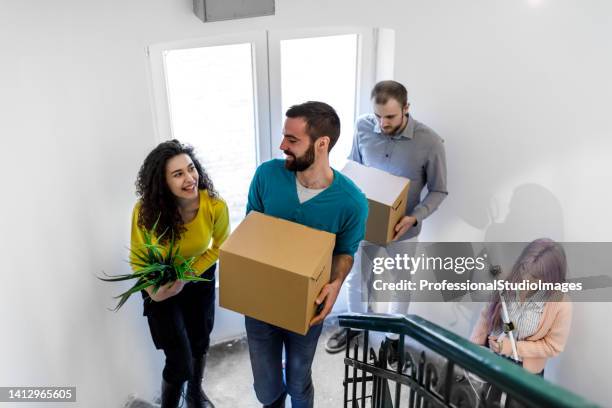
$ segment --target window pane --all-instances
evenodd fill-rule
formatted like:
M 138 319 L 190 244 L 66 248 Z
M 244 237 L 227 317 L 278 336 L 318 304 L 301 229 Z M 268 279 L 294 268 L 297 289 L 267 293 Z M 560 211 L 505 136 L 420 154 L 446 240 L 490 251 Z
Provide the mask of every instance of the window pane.
M 341 119 L 341 136 L 337 143 L 331 151 L 330 162 L 332 166 L 339 169 L 343 167 L 351 147 L 355 117 L 357 73 L 357 47 L 358 41 L 357 34 L 285 40 L 281 41 L 281 86 L 283 114 L 291 105 L 310 100 L 316 100 L 328 103 L 335 109 Z
M 165 55 L 168 95 L 173 136 L 180 140 L 192 144 L 197 150 L 199 158 L 212 179 L 216 188 L 227 203 L 230 211 L 232 229 L 244 218 L 248 189 L 256 164 L 256 146 L 251 43 L 166 51 Z

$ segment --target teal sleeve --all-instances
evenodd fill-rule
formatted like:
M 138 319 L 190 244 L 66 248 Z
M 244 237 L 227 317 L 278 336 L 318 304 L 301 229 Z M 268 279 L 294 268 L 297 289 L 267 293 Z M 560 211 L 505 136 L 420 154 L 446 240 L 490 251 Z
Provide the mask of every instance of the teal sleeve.
M 246 210 L 246 214 L 253 210 L 259 212 L 264 213 L 264 207 L 262 199 L 261 173 L 261 166 L 257 168 L 257 169 L 254 175 L 249 188 L 247 205 Z
M 366 197 L 362 196 L 357 200 L 356 204 L 351 211 L 347 214 L 341 230 L 336 235 L 336 244 L 334 250 L 334 255 L 345 254 L 352 256 L 356 253 L 360 242 L 365 238 L 366 223 L 368 214 L 368 205 Z

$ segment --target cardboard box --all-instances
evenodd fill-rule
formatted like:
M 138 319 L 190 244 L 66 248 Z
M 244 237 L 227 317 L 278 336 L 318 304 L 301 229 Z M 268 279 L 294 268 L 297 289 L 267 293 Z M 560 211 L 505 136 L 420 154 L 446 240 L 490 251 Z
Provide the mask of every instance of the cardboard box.
M 406 178 L 393 175 L 375 168 L 365 166 L 349 160 L 341 172 L 351 179 L 362 191 L 366 195 L 369 205 L 369 213 L 367 223 L 365 240 L 380 245 L 385 245 L 391 242 L 395 233 L 394 228 L 397 223 L 405 214 L 410 180 Z
M 330 280 L 332 254 L 335 243 L 335 235 L 327 232 L 314 229 L 295 223 L 252 211 L 247 216 L 223 244 L 220 249 L 219 266 L 220 306 L 300 334 L 306 334 L 309 328 L 309 322 L 317 314 L 315 301 L 322 288 Z

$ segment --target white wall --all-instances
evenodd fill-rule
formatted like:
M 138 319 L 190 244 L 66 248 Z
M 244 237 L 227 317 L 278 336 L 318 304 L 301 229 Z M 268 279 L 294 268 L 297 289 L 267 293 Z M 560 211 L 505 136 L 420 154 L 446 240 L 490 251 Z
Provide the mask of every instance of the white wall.
M 608 212 L 612 198 L 605 175 L 611 174 L 612 126 L 607 119 L 612 93 L 612 53 L 610 48 L 612 4 L 604 1 L 500 0 L 428 1 L 277 0 L 277 16 L 204 24 L 191 13 L 192 0 L 173 0 L 39 1 L 0 3 L 0 102 L 1 168 L 3 190 L 0 244 L 4 279 L 0 316 L 5 328 L 0 339 L 0 385 L 77 385 L 80 407 L 118 407 L 131 391 L 150 397 L 158 387 L 163 358 L 153 348 L 138 299 L 133 299 L 118 314 L 106 311 L 117 288 L 94 279 L 102 270 L 113 273 L 126 271 L 125 257 L 136 170 L 155 141 L 143 47 L 148 44 L 236 31 L 301 26 L 375 25 L 396 29 L 395 77 L 408 86 L 414 116 L 434 128 L 446 139 L 450 195 L 438 213 L 428 221 L 421 240 L 527 240 L 543 234 L 567 241 L 610 241 Z M 607 367 L 612 365 L 612 355 L 595 346 L 612 334 L 608 321 L 609 304 L 576 304 L 572 335 L 566 351 L 547 371 L 551 378 L 603 405 L 609 405 Z M 421 312 L 444 325 L 452 325 L 445 305 L 430 305 Z M 469 316 L 452 327 L 467 335 Z

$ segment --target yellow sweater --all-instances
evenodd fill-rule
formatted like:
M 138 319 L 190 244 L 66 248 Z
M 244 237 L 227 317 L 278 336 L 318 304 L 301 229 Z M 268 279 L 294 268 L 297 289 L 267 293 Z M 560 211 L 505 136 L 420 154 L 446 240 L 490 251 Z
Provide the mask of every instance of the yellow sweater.
M 199 276 L 217 261 L 219 254 L 219 248 L 228 236 L 230 231 L 228 208 L 223 199 L 210 198 L 206 190 L 200 190 L 200 199 L 199 208 L 195 218 L 184 226 L 186 230 L 174 244 L 180 247 L 179 254 L 186 259 L 192 257 L 197 257 L 193 266 Z M 138 216 L 141 205 L 139 201 L 134 208 L 132 216 L 131 239 L 131 249 L 136 250 L 143 247 L 144 241 L 142 230 L 138 225 Z M 132 254 L 130 260 L 135 260 Z

